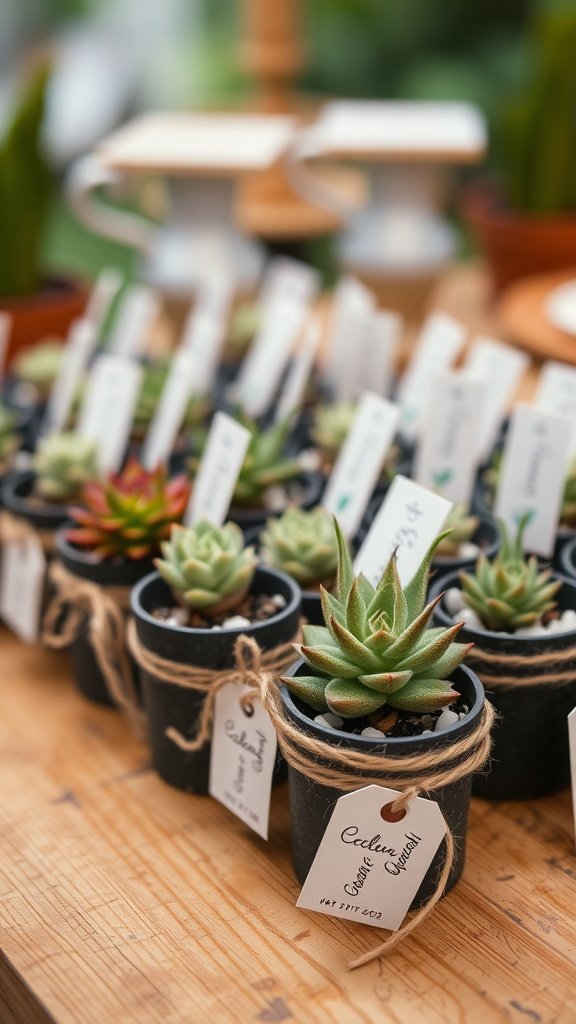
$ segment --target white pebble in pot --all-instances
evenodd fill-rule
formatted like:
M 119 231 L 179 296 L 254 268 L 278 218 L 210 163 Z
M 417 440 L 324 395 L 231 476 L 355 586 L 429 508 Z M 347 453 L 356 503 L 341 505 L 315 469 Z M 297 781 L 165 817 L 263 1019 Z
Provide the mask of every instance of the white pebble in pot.
M 471 559 L 476 558 L 479 553 L 479 547 L 475 543 L 469 542 L 465 542 L 460 545 L 459 554 L 461 558 Z
M 476 614 L 471 608 L 463 607 L 454 617 L 454 621 L 462 621 L 468 628 L 484 631 L 485 628 Z
M 247 617 L 240 615 L 235 615 L 226 619 L 223 623 L 223 628 L 243 628 L 251 626 L 251 622 Z
M 435 732 L 439 732 L 443 731 L 459 721 L 459 716 L 456 712 L 446 708 L 441 713 L 436 722 Z
M 451 587 L 445 593 L 443 602 L 446 610 L 450 615 L 456 615 L 464 606 L 464 602 L 461 590 L 456 587 Z
M 377 738 L 381 739 L 383 737 L 383 733 L 379 730 L 372 726 L 368 726 L 362 730 L 361 735 L 367 737 Z
M 314 722 L 332 729 L 339 729 L 343 724 L 343 719 L 336 715 L 329 712 L 317 715 L 314 719 Z

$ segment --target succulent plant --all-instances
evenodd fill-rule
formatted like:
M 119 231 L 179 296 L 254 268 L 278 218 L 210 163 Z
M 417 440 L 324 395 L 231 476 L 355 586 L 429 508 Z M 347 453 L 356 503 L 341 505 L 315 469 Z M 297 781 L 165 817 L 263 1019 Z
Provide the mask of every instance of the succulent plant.
M 39 443 L 33 461 L 33 468 L 36 474 L 36 492 L 47 501 L 68 502 L 77 498 L 83 486 L 90 480 L 97 476 L 97 446 L 94 441 L 73 432 L 64 432 L 46 436 Z
M 133 437 L 140 439 L 144 437 L 155 414 L 162 392 L 167 380 L 170 366 L 169 360 L 161 360 L 145 364 L 134 414 L 132 428 Z M 212 408 L 212 398 L 207 395 L 192 395 L 188 403 L 183 423 L 184 428 L 193 429 L 202 423 Z
M 515 537 L 511 538 L 504 523 L 499 522 L 500 551 L 491 561 L 483 555 L 479 557 L 473 574 L 461 572 L 460 577 L 463 598 L 468 606 L 475 612 L 488 630 L 511 632 L 518 628 L 525 627 L 540 621 L 544 615 L 555 608 L 554 597 L 561 585 L 561 581 L 553 581 L 549 570 L 539 571 L 537 557 L 524 558 L 523 535 L 529 518 L 525 516 L 520 520 Z
M 463 623 L 447 628 L 427 628 L 433 611 L 440 597 L 425 605 L 430 563 L 442 535 L 433 543 L 413 580 L 403 589 L 398 575 L 395 553 L 391 558 L 376 588 L 362 575 L 354 577 L 349 549 L 336 522 L 339 551 L 338 569 L 335 595 L 322 588 L 321 595 L 325 626 L 303 626 L 303 644 L 296 648 L 315 673 L 309 676 L 297 676 L 283 680 L 292 692 L 318 711 L 330 710 L 345 718 L 362 717 L 386 705 L 403 710 L 423 713 L 439 709 L 454 702 L 459 696 L 446 680 L 462 661 L 471 645 L 453 642 Z
M 239 358 L 247 351 L 262 323 L 262 313 L 261 308 L 256 302 L 244 302 L 236 307 L 232 315 L 225 351 L 229 358 Z
M 160 544 L 163 557 L 155 560 L 157 570 L 171 588 L 179 601 L 191 608 L 213 615 L 240 605 L 251 584 L 257 562 L 254 547 L 245 547 L 243 533 L 237 525 L 231 522 L 217 528 L 204 519 L 189 528 L 173 526 L 169 540 Z
M 328 466 L 334 463 L 353 422 L 358 404 L 354 401 L 343 401 L 333 404 L 321 404 L 316 407 L 311 428 L 311 437 L 315 445 L 319 450 Z
M 159 552 L 161 542 L 169 537 L 172 524 L 181 520 L 188 502 L 190 487 L 187 479 L 183 474 L 168 481 L 166 469 L 162 466 L 153 471 L 146 470 L 133 458 L 121 472 L 110 475 L 106 481 L 91 481 L 86 484 L 81 495 L 83 507 L 72 508 L 69 513 L 77 526 L 67 532 L 67 540 L 81 548 L 88 549 L 102 559 L 120 557 L 132 560 L 140 560 Z
M 20 440 L 16 428 L 16 417 L 13 411 L 0 402 L 0 472 L 5 472 L 10 466 L 13 457 L 20 445 Z
M 233 503 L 240 505 L 261 506 L 264 502 L 264 495 L 267 489 L 294 479 L 302 472 L 299 462 L 285 454 L 285 447 L 292 423 L 292 416 L 263 430 L 253 421 L 240 417 L 240 421 L 250 430 L 251 438 L 233 496 Z
M 295 507 L 288 507 L 280 517 L 269 519 L 261 535 L 261 553 L 266 563 L 289 574 L 304 588 L 314 588 L 322 584 L 328 588 L 335 579 L 338 560 L 338 548 L 333 518 L 320 506 L 308 511 Z
M 13 362 L 13 372 L 18 379 L 34 386 L 43 398 L 47 396 L 57 376 L 62 359 L 64 348 L 64 341 L 57 339 L 50 338 L 42 341 L 20 353 Z
M 457 557 L 461 545 L 471 541 L 479 525 L 479 518 L 471 514 L 465 505 L 454 505 L 451 510 L 446 520 L 445 527 L 449 534 L 438 546 L 436 550 L 437 556 L 445 558 Z

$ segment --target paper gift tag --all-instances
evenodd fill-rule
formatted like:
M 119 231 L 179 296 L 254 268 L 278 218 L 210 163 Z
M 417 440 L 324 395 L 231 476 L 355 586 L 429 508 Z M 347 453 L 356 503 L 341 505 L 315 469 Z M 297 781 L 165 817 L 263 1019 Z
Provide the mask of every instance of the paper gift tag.
M 569 749 L 570 753 L 571 779 L 574 824 L 575 832 L 575 840 L 576 838 L 576 707 L 568 716 Z
M 276 406 L 275 421 L 281 422 L 301 407 L 309 379 L 311 375 L 320 339 L 320 327 L 316 320 L 310 320 L 306 326 L 301 344 L 294 358 L 286 376 L 285 382 L 281 390 Z
M 210 765 L 209 793 L 263 838 L 267 840 L 272 781 L 276 756 L 277 740 L 275 731 L 270 719 L 259 698 L 254 698 L 249 708 L 243 708 L 240 699 L 251 687 L 230 683 L 218 690 L 215 699 Z
M 50 394 L 43 433 L 50 433 L 62 431 L 67 423 L 79 385 L 97 344 L 97 334 L 93 321 L 82 319 L 72 324 L 55 381 Z
M 307 305 L 290 297 L 278 296 L 267 311 L 262 327 L 243 362 L 238 379 L 233 385 L 234 399 L 246 415 L 256 418 L 264 414 L 271 404 L 298 337 L 304 325 L 308 310 Z
M 375 312 L 375 296 L 361 282 L 352 277 L 345 277 L 338 283 L 334 293 L 329 321 L 324 370 L 324 375 L 338 400 L 348 397 L 346 390 L 346 371 L 355 364 L 357 343 L 361 338 L 363 345 L 367 321 Z
M 98 442 L 98 465 L 102 473 L 114 472 L 120 467 L 128 440 L 143 369 L 134 362 L 119 356 L 104 354 L 97 358 L 92 369 L 77 428 L 79 433 Z
M 210 431 L 184 519 L 185 525 L 190 526 L 202 519 L 206 519 L 215 526 L 220 526 L 225 522 L 236 483 L 242 467 L 251 436 L 248 430 L 226 414 L 218 412 L 213 419 Z
M 350 430 L 342 446 L 328 482 L 322 501 L 324 508 L 337 518 L 346 537 L 353 537 L 359 528 L 364 512 L 378 480 L 386 454 L 393 440 L 399 416 L 399 407 L 377 395 L 367 392 L 361 398 Z
M 10 314 L 0 310 L 0 379 L 4 377 L 6 359 L 12 326 L 12 318 Z
M 183 348 L 174 357 L 156 410 L 145 439 L 141 458 L 144 466 L 150 471 L 169 458 L 183 422 L 190 397 L 193 392 L 197 375 L 194 356 Z
M 477 450 L 480 460 L 488 457 L 495 443 L 501 423 L 511 406 L 522 376 L 528 367 L 530 361 L 527 355 L 494 339 L 482 336 L 476 339 L 468 354 L 465 365 L 468 372 L 488 381 L 487 399 L 485 403 L 483 420 L 478 431 Z
M 534 404 L 551 412 L 568 417 L 573 421 L 571 436 L 570 453 L 572 457 L 576 452 L 576 368 L 559 362 L 549 361 L 544 364 L 540 375 L 537 389 L 534 399 Z
M 524 544 L 527 551 L 546 557 L 553 553 L 570 450 L 571 439 L 568 421 L 564 418 L 525 404 L 518 404 L 512 413 L 503 456 L 494 506 L 494 516 L 503 519 L 511 530 L 515 530 L 521 517 L 528 513 L 529 519 L 524 535 Z
M 298 907 L 361 923 L 394 930 L 400 927 L 447 831 L 447 826 L 437 803 L 420 797 L 411 800 L 403 817 L 397 821 L 388 821 L 390 805 L 400 793 L 374 784 L 341 796 L 337 802 L 297 902 Z
M 397 563 L 399 576 L 404 587 L 412 579 L 419 567 L 430 545 L 441 529 L 452 506 L 451 502 L 402 476 L 396 475 L 390 488 L 355 559 L 354 568 L 356 574 L 363 573 L 374 586 L 378 583 L 395 549 L 397 549 Z
M 102 269 L 92 289 L 82 318 L 88 321 L 93 325 L 97 338 L 103 328 L 114 300 L 118 294 L 123 284 L 123 276 L 120 270 L 112 267 Z
M 159 298 L 153 290 L 142 285 L 133 285 L 126 293 L 120 306 L 112 332 L 108 349 L 110 353 L 128 358 L 134 358 L 144 355 L 147 349 L 151 327 L 159 312 Z
M 413 476 L 418 483 L 441 494 L 454 503 L 469 505 L 475 481 L 478 459 L 476 442 L 478 429 L 482 420 L 487 388 L 487 382 L 458 371 L 438 375 L 434 380 L 423 421 L 423 429 L 417 451 Z
M 404 374 L 399 386 L 398 397 L 402 410 L 400 424 L 400 430 L 406 438 L 413 440 L 420 434 L 423 417 L 434 378 L 441 371 L 449 368 L 454 362 L 462 348 L 466 337 L 466 328 L 447 314 L 440 312 L 436 312 L 428 316 L 420 334 L 412 360 Z
M 42 600 L 46 568 L 46 561 L 40 540 L 31 530 L 30 536 L 24 539 L 3 544 L 2 551 L 2 565 L 0 577 L 0 616 L 8 627 L 26 643 L 35 643 L 38 638 Z

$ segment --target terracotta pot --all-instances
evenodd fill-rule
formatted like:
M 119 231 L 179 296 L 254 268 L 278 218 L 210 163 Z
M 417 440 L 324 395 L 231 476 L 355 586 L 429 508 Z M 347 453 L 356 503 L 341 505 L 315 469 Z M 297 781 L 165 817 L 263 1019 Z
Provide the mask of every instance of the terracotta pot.
M 476 188 L 465 194 L 463 204 L 464 213 L 490 265 L 494 286 L 497 292 L 516 280 L 549 271 L 576 266 L 576 214 L 556 215 L 543 215 L 511 209 L 499 198 L 495 190 L 487 188 Z
M 53 278 L 48 281 L 42 290 L 29 296 L 13 297 L 0 297 L 0 310 L 7 312 L 12 316 L 12 328 L 9 342 L 8 365 L 12 361 L 17 352 L 49 336 L 61 338 L 65 338 L 72 322 L 83 314 L 88 295 L 87 290 L 78 282 L 61 278 Z

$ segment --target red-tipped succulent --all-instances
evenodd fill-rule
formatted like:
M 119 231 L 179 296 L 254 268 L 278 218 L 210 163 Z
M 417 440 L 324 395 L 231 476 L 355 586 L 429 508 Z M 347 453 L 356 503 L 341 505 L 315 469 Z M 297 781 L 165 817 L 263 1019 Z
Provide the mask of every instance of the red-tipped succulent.
M 83 507 L 71 508 L 71 516 L 77 525 L 67 533 L 67 539 L 78 547 L 89 550 L 102 559 L 117 557 L 139 560 L 158 553 L 161 542 L 169 537 L 172 524 L 181 522 L 190 495 L 190 485 L 186 477 L 181 475 L 169 480 L 164 466 L 149 472 L 134 459 L 126 465 L 125 469 L 102 482 L 93 481 L 86 485 L 82 495 Z

